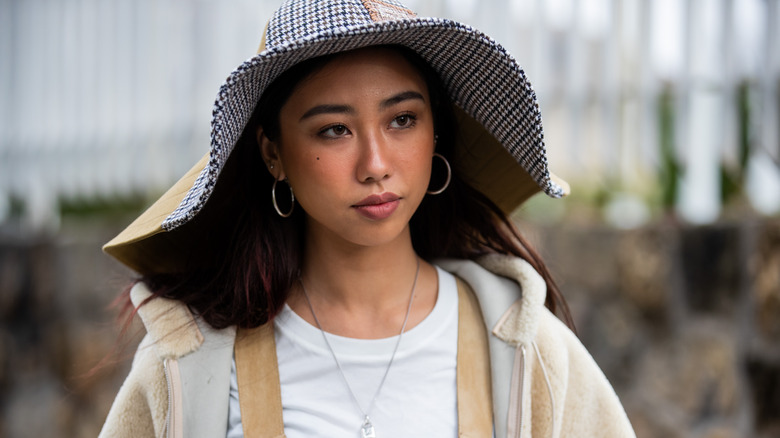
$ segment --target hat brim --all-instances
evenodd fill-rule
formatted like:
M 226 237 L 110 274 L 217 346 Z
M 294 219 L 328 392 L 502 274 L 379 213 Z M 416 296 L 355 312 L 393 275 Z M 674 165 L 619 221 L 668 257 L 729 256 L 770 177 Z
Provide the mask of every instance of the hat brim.
M 436 70 L 455 105 L 461 133 L 456 140 L 455 164 L 467 180 L 506 212 L 510 212 L 539 190 L 554 198 L 568 195 L 568 185 L 549 172 L 539 110 L 535 95 L 523 71 L 506 51 L 492 39 L 468 26 L 444 19 L 430 17 L 379 22 L 329 31 L 301 41 L 295 41 L 263 51 L 237 68 L 220 88 L 214 107 L 210 152 L 130 226 L 103 247 L 106 252 L 140 273 L 174 272 L 182 267 L 181 251 L 190 246 L 183 231 L 171 233 L 191 221 L 203 208 L 211 197 L 224 166 L 263 92 L 282 73 L 302 60 L 374 45 L 403 45 L 415 51 Z
M 180 204 L 206 166 L 209 160 L 209 154 L 206 154 L 181 178 L 156 201 L 129 225 L 110 241 L 103 246 L 103 251 L 112 256 L 124 264 L 138 272 L 143 273 L 178 272 L 182 267 L 181 254 L 185 253 L 186 246 L 182 240 L 177 238 L 179 233 L 171 233 L 162 228 L 162 223 Z

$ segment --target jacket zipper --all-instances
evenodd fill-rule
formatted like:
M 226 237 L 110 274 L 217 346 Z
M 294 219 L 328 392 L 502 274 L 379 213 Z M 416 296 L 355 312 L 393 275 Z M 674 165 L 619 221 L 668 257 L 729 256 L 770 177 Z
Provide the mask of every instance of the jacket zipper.
M 508 436 L 516 438 L 520 438 L 523 430 L 523 411 L 524 403 L 523 404 L 525 372 L 526 352 L 524 345 L 520 345 L 516 350 L 515 359 L 515 364 L 513 372 L 510 398 L 509 415 L 510 422 L 508 432 Z
M 171 379 L 169 367 L 169 359 L 165 359 L 163 363 L 164 367 L 165 376 L 167 385 L 168 403 L 168 407 L 165 424 L 166 434 L 168 438 L 170 438 L 174 435 L 171 432 L 171 418 L 173 410 L 173 397 Z
M 175 359 L 165 359 L 163 363 L 167 385 L 168 397 L 168 411 L 166 417 L 166 434 L 168 438 L 177 438 L 183 433 L 179 429 L 181 424 L 176 412 L 177 407 L 176 400 L 178 394 L 176 390 L 177 386 L 176 384 L 180 379 L 178 363 Z

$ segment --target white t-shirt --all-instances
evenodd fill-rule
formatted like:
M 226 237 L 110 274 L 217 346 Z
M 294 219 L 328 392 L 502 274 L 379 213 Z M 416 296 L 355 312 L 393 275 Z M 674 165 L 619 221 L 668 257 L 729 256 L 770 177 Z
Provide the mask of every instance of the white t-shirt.
M 437 267 L 439 282 L 438 298 L 433 310 L 422 322 L 404 334 L 386 380 L 369 414 L 378 437 L 456 437 L 458 432 L 456 375 L 457 355 L 458 308 L 457 284 L 453 276 Z M 288 438 L 337 437 L 358 437 L 363 417 L 350 394 L 319 329 L 309 324 L 287 307 L 275 318 L 275 336 L 280 379 L 285 434 Z M 328 339 L 363 410 L 367 409 L 383 376 L 398 337 L 372 340 L 349 338 L 328 334 Z M 228 438 L 243 437 L 234 361 L 231 373 Z

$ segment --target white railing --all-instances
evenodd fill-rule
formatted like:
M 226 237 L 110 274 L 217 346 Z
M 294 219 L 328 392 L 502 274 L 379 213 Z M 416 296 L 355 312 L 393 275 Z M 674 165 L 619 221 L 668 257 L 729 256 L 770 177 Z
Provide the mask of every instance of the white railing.
M 718 167 L 735 159 L 738 144 L 735 97 L 738 84 L 747 79 L 752 94 L 753 150 L 748 179 L 756 208 L 769 213 L 780 210 L 780 138 L 778 134 L 780 65 L 780 0 L 418 0 L 406 2 L 421 15 L 445 16 L 474 25 L 504 44 L 526 69 L 540 99 L 553 170 L 573 181 L 608 185 L 609 190 L 640 193 L 653 183 L 659 165 L 658 98 L 665 86 L 674 90 L 677 157 L 684 167 L 678 209 L 691 222 L 713 221 L 719 213 Z M 59 199 L 106 199 L 141 193 L 157 194 L 177 178 L 207 150 L 211 106 L 218 87 L 230 70 L 255 52 L 265 22 L 279 2 L 240 0 L 0 0 L 0 223 L 7 214 L 11 198 L 23 201 L 26 221 L 33 228 L 56 225 Z

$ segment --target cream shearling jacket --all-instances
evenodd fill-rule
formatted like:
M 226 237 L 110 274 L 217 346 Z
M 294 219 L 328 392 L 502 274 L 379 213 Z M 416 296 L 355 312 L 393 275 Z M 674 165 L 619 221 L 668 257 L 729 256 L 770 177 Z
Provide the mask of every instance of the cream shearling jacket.
M 495 437 L 635 437 L 633 430 L 613 389 L 590 355 L 572 332 L 543 306 L 547 290 L 544 280 L 527 262 L 517 258 L 500 255 L 489 255 L 474 261 L 454 260 L 437 260 L 436 264 L 458 276 L 470 285 L 478 299 L 488 331 L 492 382 Z M 229 388 L 235 329 L 215 330 L 191 314 L 187 307 L 176 301 L 158 298 L 141 307 L 139 313 L 148 332 L 138 349 L 129 374 L 110 410 L 100 437 L 225 437 L 227 429 Z M 136 307 L 151 294 L 140 282 L 130 293 Z

